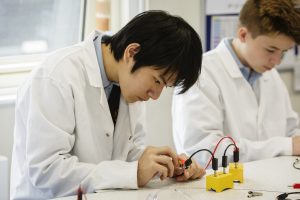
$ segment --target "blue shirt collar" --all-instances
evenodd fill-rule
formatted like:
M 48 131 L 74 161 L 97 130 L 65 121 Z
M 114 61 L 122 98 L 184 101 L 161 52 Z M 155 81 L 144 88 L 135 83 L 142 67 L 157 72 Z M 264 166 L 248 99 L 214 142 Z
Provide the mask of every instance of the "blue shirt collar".
M 240 60 L 237 56 L 235 52 L 232 47 L 232 44 L 233 38 L 226 38 L 225 37 L 224 42 L 227 48 L 233 57 L 237 64 L 240 69 L 241 72 L 244 78 L 248 81 L 251 86 L 253 86 L 254 82 L 259 78 L 261 77 L 261 74 L 256 72 L 248 67 L 242 64 Z
M 97 59 L 101 75 L 102 81 L 102 82 L 106 95 L 107 99 L 109 97 L 113 84 L 113 82 L 109 81 L 106 74 L 104 67 L 102 54 L 101 41 L 103 35 L 99 32 L 96 31 L 95 37 L 93 41 L 94 42 L 95 52 L 96 50 Z
M 112 84 L 112 82 L 108 80 L 104 67 L 102 55 L 101 42 L 102 34 L 98 32 L 96 32 L 96 35 L 94 40 L 94 44 L 97 57 L 98 64 L 100 69 L 101 76 L 103 84 L 104 89 L 105 88 L 111 84 Z

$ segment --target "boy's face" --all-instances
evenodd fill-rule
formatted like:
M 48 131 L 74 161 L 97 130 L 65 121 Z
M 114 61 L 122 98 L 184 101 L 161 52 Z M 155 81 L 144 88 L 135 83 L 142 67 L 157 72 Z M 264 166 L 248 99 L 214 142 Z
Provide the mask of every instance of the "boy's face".
M 168 74 L 163 76 L 163 70 L 158 70 L 153 67 L 149 66 L 140 68 L 135 71 L 136 72 L 131 73 L 132 66 L 128 66 L 123 68 L 119 73 L 119 83 L 121 88 L 122 94 L 127 103 L 132 103 L 138 101 L 146 101 L 150 99 L 150 98 L 154 100 L 158 99 L 164 87 L 169 86 L 173 86 L 175 79 L 175 75 Z
M 242 53 L 247 66 L 251 67 L 255 72 L 262 73 L 266 71 L 270 70 L 280 63 L 285 53 L 294 46 L 294 42 L 291 38 L 286 36 L 282 34 L 278 35 L 259 35 L 254 40 L 249 32 L 245 37 L 244 44 L 244 48 L 242 49 Z

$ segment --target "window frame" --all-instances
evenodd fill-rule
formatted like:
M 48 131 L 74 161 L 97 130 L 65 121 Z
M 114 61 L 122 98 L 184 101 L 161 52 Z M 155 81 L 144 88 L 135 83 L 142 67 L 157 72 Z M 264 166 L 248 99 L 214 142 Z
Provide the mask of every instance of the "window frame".
M 9 76 L 9 75 L 13 76 L 18 73 L 22 73 L 24 74 L 23 78 L 29 74 L 35 67 L 39 65 L 44 58 L 50 53 L 35 54 L 20 55 L 0 57 L 0 78 L 2 75 Z M 0 85 L 0 105 L 10 103 L 14 103 L 15 101 L 16 93 L 18 85 L 11 87 L 9 85 L 16 80 L 15 79 L 7 84 Z M 85 24 L 86 24 L 87 0 L 80 0 L 81 7 L 80 12 L 80 21 L 78 37 L 78 42 L 82 41 L 85 36 L 86 28 Z

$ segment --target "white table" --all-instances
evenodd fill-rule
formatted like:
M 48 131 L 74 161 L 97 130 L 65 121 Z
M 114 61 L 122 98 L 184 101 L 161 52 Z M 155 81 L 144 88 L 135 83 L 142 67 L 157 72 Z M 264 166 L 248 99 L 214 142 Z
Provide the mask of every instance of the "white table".
M 297 157 L 288 156 L 286 157 L 279 157 L 270 159 L 251 162 L 244 164 L 244 183 L 241 184 L 237 183 L 234 184 L 234 188 L 218 193 L 211 191 L 206 191 L 205 186 L 205 177 L 199 180 L 182 183 L 176 182 L 170 179 L 164 181 L 156 180 L 152 181 L 144 188 L 137 190 L 101 190 L 96 193 L 86 195 L 88 200 L 152 200 L 204 200 L 208 199 L 219 200 L 224 199 L 228 200 L 237 199 L 271 200 L 276 198 L 276 196 L 284 192 L 300 192 L 299 190 L 288 187 L 288 186 L 300 181 L 300 170 L 293 168 L 293 163 Z M 264 195 L 250 198 L 247 197 L 249 190 L 254 191 L 262 192 Z M 54 200 L 76 200 L 75 195 L 70 197 L 58 198 Z M 300 198 L 300 195 L 294 195 L 290 197 L 293 199 Z M 211 174 L 210 169 L 206 174 Z M 157 199 L 153 197 L 157 194 Z

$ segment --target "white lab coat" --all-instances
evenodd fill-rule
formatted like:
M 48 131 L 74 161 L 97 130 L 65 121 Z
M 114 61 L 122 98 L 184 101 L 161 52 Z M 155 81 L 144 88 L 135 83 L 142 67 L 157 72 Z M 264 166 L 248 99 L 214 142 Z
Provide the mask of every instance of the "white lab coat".
M 258 100 L 251 86 L 243 76 L 237 64 L 224 43 L 223 40 L 217 48 L 205 54 L 204 57 L 202 71 L 199 80 L 192 88 L 182 95 L 174 95 L 172 108 L 173 126 L 173 137 L 176 148 L 179 153 L 186 153 L 190 155 L 198 149 L 206 148 L 213 150 L 217 142 L 221 137 L 229 135 L 235 139 L 240 149 L 240 161 L 249 161 L 267 158 L 282 155 L 292 155 L 292 143 L 291 136 L 299 133 L 298 124 L 298 116 L 292 109 L 288 92 L 276 69 L 263 73 L 261 77 L 256 81 L 259 93 Z M 195 156 L 196 160 L 204 166 L 209 159 L 210 154 L 203 152 Z M 224 150 L 230 142 L 227 138 L 216 154 L 220 161 Z M 227 156 L 232 155 L 232 150 L 228 149 Z
M 41 66 L 35 70 L 28 81 L 19 89 L 16 104 L 16 114 L 11 175 L 11 199 L 47 199 L 61 196 L 74 195 L 80 184 L 86 192 L 93 192 L 97 189 L 114 188 L 137 188 L 137 161 L 144 149 L 144 138 L 145 134 L 144 125 L 144 103 L 139 102 L 128 105 L 121 97 L 119 112 L 115 131 L 102 82 L 93 42 L 94 32 L 85 42 L 55 52 L 45 60 Z

